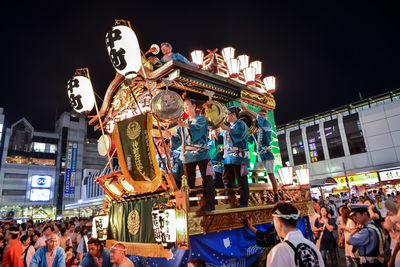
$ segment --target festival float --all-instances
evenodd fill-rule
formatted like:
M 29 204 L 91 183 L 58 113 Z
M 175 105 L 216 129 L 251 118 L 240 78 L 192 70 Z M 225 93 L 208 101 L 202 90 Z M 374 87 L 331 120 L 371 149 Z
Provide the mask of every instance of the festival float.
M 110 59 L 117 73 L 108 87 L 101 106 L 96 103 L 88 69 L 77 69 L 74 75 L 68 82 L 68 96 L 74 109 L 79 112 L 85 112 L 89 118 L 89 124 L 102 133 L 98 143 L 99 153 L 109 159 L 102 174 L 94 179 L 105 191 L 102 216 L 96 217 L 93 225 L 95 234 L 106 242 L 108 248 L 120 241 L 127 247 L 127 253 L 137 266 L 185 266 L 192 258 L 202 258 L 211 266 L 250 266 L 265 249 L 256 245 L 255 237 L 245 225 L 246 218 L 252 217 L 254 225 L 261 230 L 265 230 L 271 225 L 273 196 L 272 187 L 265 173 L 254 175 L 252 171 L 257 155 L 253 144 L 249 144 L 251 159 L 249 170 L 249 179 L 250 198 L 248 207 L 239 208 L 227 203 L 226 189 L 217 187 L 215 211 L 201 212 L 202 196 L 201 178 L 196 179 L 196 188 L 189 188 L 185 176 L 182 177 L 182 184 L 179 188 L 171 171 L 170 160 L 166 161 L 166 172 L 161 172 L 156 157 L 165 146 L 165 131 L 175 132 L 177 120 L 184 116 L 182 96 L 193 98 L 204 103 L 199 111 L 205 115 L 213 129 L 225 122 L 227 108 L 245 102 L 248 109 L 256 112 L 261 109 L 268 109 L 268 119 L 273 126 L 272 151 L 275 157 L 275 173 L 279 173 L 278 181 L 280 201 L 288 201 L 295 205 L 301 212 L 298 226 L 306 237 L 312 238 L 308 216 L 313 212 L 309 186 L 310 174 L 308 169 L 294 171 L 292 167 L 282 167 L 274 120 L 275 101 L 273 95 L 275 88 L 275 77 L 271 76 L 262 79 L 262 63 L 258 61 L 249 62 L 248 55 L 235 56 L 235 49 L 231 47 L 204 51 L 196 50 L 191 53 L 192 60 L 189 64 L 174 60 L 162 64 L 156 57 L 160 49 L 155 44 L 144 54 L 140 49 L 138 41 L 129 21 L 116 19 L 114 27 L 106 34 L 106 45 Z M 248 112 L 242 111 L 239 116 L 249 127 L 249 135 L 254 134 L 257 129 L 256 119 Z M 89 115 L 94 105 L 96 109 L 96 115 Z M 118 158 L 118 165 L 113 166 L 113 158 Z

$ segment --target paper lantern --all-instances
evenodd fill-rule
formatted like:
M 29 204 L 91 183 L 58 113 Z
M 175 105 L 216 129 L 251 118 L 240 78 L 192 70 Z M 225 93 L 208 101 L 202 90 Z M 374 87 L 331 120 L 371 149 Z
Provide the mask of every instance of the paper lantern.
M 204 53 L 202 50 L 193 50 L 195 51 L 191 52 L 191 55 L 193 63 L 198 64 L 196 65 L 202 66 L 203 63 Z
M 252 67 L 248 67 L 243 70 L 244 78 L 245 76 L 246 85 L 251 85 L 255 84 L 256 69 Z
M 240 68 L 240 61 L 237 59 L 232 58 L 232 59 L 227 60 L 226 62 L 228 70 L 228 71 L 230 78 L 237 78 L 239 76 Z
M 293 183 L 293 176 L 294 170 L 293 172 L 293 167 L 283 167 L 279 169 L 278 168 L 278 172 L 282 182 L 284 186 L 287 185 L 292 185 Z
M 241 70 L 246 68 L 249 67 L 249 56 L 245 55 L 241 55 L 237 57 L 239 58 L 238 59 L 240 62 L 240 68 Z
M 121 187 L 118 183 L 116 179 L 111 179 L 113 180 L 107 180 L 104 184 L 107 189 L 113 194 L 118 197 L 122 195 L 123 193 L 123 191 Z
M 165 213 L 165 231 L 166 243 L 174 243 L 176 240 L 176 221 L 175 208 L 173 207 L 169 207 L 165 210 L 164 215 Z
M 296 170 L 296 176 L 298 177 L 298 181 L 301 186 L 306 186 L 310 184 L 310 170 L 309 168 L 306 168 L 302 169 Z
M 67 91 L 68 97 L 72 106 L 74 110 L 80 113 L 89 112 L 93 109 L 95 100 L 92 85 L 90 81 L 87 77 L 81 76 L 75 76 L 69 80 L 67 86 Z
M 235 53 L 235 49 L 232 47 L 225 47 L 227 48 L 223 48 L 221 52 L 223 56 L 225 62 L 227 62 L 229 60 L 234 58 Z
M 274 93 L 276 89 L 276 78 L 273 76 L 268 76 L 263 79 L 264 84 L 268 93 Z
M 120 185 L 123 189 L 129 193 L 134 194 L 135 192 L 134 187 L 122 176 L 121 175 L 118 179 L 118 181 Z
M 254 61 L 250 63 L 250 67 L 252 67 L 256 69 L 256 78 L 260 78 L 262 74 L 262 62 L 260 61 Z
M 126 78 L 131 79 L 137 76 L 137 72 L 141 69 L 141 56 L 139 44 L 135 33 L 130 27 L 122 25 L 118 25 L 113 27 L 106 35 L 105 41 L 109 56 L 112 63 L 117 72 L 125 76 Z

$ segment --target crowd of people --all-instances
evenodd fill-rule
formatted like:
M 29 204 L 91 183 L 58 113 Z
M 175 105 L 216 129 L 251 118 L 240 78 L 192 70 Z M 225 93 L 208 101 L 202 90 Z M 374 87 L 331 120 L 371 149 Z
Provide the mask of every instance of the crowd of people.
M 325 198 L 314 199 L 314 206 L 316 214 L 310 218 L 313 232 L 315 237 L 317 247 L 320 251 L 326 266 L 337 266 L 338 262 L 338 249 L 343 249 L 346 261 L 346 266 L 387 266 L 400 266 L 399 241 L 399 233 L 400 227 L 395 225 L 400 219 L 397 213 L 400 206 L 400 192 L 397 193 L 385 194 L 381 188 L 378 190 L 372 190 L 358 196 L 352 194 L 351 197 L 348 193 L 334 194 L 330 194 Z
M 76 267 L 80 266 L 85 267 L 105 267 L 109 266 L 122 267 L 130 267 L 134 266 L 133 262 L 126 256 L 126 250 L 125 245 L 121 243 L 117 243 L 109 250 L 105 249 L 103 242 L 96 238 L 91 237 L 92 228 L 91 221 L 87 219 L 81 219 L 75 218 L 70 220 L 67 217 L 66 220 L 38 222 L 34 223 L 32 220 L 19 224 L 15 222 L 5 223 L 0 226 L 0 261 L 2 267 Z

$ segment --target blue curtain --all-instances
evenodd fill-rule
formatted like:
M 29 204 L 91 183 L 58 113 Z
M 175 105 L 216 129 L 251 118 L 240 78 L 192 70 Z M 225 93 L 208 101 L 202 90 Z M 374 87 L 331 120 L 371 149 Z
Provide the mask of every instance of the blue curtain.
M 129 255 L 128 257 L 134 262 L 135 266 L 154 266 L 167 267 L 186 266 L 189 261 L 195 258 L 202 258 L 207 264 L 207 266 L 216 266 L 220 267 L 225 266 L 244 267 L 251 266 L 261 254 L 265 248 L 256 245 L 255 235 L 246 227 L 242 228 L 229 230 L 213 233 L 190 236 L 190 247 L 189 251 L 172 248 L 173 255 L 173 259 L 169 260 L 162 258 L 148 258 Z M 309 217 L 304 217 L 299 219 L 297 227 L 307 239 L 313 240 Z M 264 224 L 255 226 L 258 230 L 265 231 L 273 224 Z

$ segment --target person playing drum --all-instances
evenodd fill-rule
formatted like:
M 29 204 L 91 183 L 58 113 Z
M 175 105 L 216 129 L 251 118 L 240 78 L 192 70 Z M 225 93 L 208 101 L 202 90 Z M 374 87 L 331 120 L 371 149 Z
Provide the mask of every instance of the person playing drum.
M 271 151 L 272 131 L 272 124 L 268 121 L 267 110 L 263 109 L 259 110 L 258 114 L 251 110 L 247 108 L 243 102 L 241 102 L 242 109 L 249 112 L 256 117 L 258 127 L 259 127 L 256 133 L 252 137 L 255 143 L 256 151 L 257 155 L 256 162 L 253 173 L 256 173 L 256 171 L 263 171 L 265 170 L 268 174 L 268 176 L 271 181 L 274 193 L 274 203 L 279 202 L 278 187 L 277 182 L 274 173 L 274 156 Z
M 238 119 L 240 108 L 233 106 L 228 109 L 227 118 L 227 122 L 231 124 L 231 128 L 223 124 L 219 127 L 226 131 L 223 133 L 225 150 L 224 155 L 224 165 L 223 180 L 225 188 L 232 188 L 236 179 L 238 184 L 240 197 L 240 207 L 247 207 L 249 198 L 249 187 L 247 177 L 247 169 L 250 164 L 248 142 L 248 127 L 243 121 Z M 229 202 L 235 206 L 235 193 L 232 191 L 228 191 Z
M 215 189 L 212 177 L 213 168 L 211 164 L 209 164 L 210 157 L 208 151 L 207 141 L 208 133 L 208 125 L 205 116 L 196 113 L 196 109 L 197 105 L 195 100 L 191 99 L 186 99 L 184 102 L 184 107 L 185 113 L 190 117 L 184 121 L 178 121 L 178 125 L 177 134 L 173 136 L 168 132 L 165 134 L 171 138 L 172 150 L 182 145 L 181 152 L 181 157 L 183 164 L 183 169 L 188 181 L 189 188 L 194 188 L 196 175 L 196 166 L 198 166 L 202 177 L 204 190 L 203 195 L 206 200 L 206 206 L 201 208 L 204 211 L 210 211 L 215 209 Z

